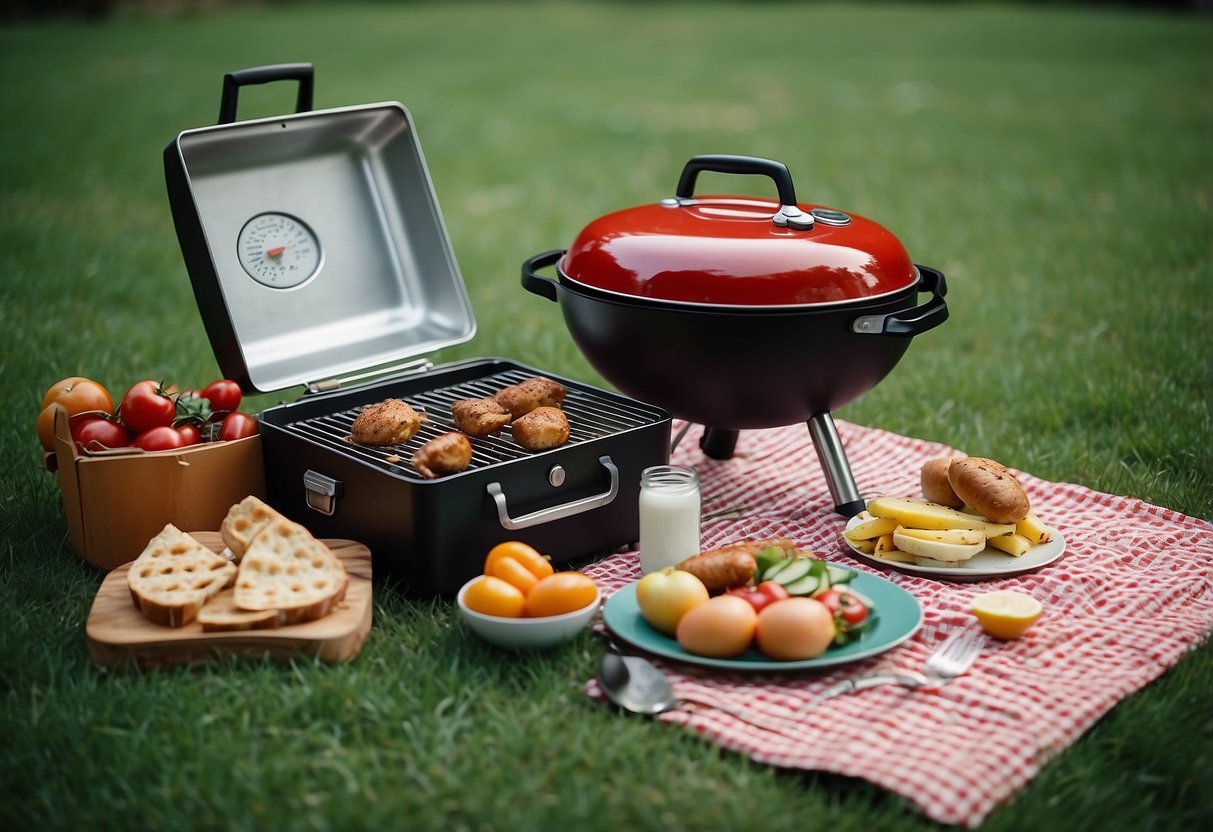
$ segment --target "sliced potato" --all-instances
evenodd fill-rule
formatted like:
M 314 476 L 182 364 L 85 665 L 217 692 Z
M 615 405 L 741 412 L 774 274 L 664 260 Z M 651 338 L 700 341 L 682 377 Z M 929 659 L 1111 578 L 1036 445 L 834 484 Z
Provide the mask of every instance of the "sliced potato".
M 995 524 L 978 515 L 968 514 L 948 507 L 911 498 L 879 497 L 868 502 L 868 510 L 874 517 L 893 518 L 903 527 L 917 529 L 980 529 L 987 538 L 1016 531 L 1014 524 Z
M 898 521 L 892 518 L 870 517 L 844 532 L 847 539 L 853 542 L 876 539 L 882 535 L 891 534 L 898 525 Z
M 1052 539 L 1052 532 L 1030 511 L 1027 517 L 1015 524 L 1015 533 L 1028 539 L 1031 544 L 1036 545 L 1048 542 Z
M 893 533 L 893 541 L 897 549 L 912 555 L 952 563 L 964 562 L 985 549 L 985 540 L 969 544 L 958 544 L 942 542 L 937 540 L 927 540 L 904 534 L 899 530 Z
M 1033 545 L 1027 537 L 1016 533 L 992 537 L 987 540 L 988 545 L 1014 557 L 1019 557 L 1027 553 Z
M 877 538 L 853 540 L 844 536 L 845 542 L 855 549 L 866 554 L 874 554 L 877 544 Z
M 985 542 L 986 538 L 983 531 L 975 529 L 959 529 L 929 530 L 908 528 L 899 526 L 895 531 L 907 536 L 925 540 L 964 546 L 969 546 Z

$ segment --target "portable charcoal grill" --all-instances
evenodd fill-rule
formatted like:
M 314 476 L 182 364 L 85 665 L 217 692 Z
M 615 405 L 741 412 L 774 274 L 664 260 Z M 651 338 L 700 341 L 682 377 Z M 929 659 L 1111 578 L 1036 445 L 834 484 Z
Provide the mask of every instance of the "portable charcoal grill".
M 269 503 L 320 537 L 354 539 L 371 547 L 376 573 L 396 578 L 411 595 L 451 594 L 482 569 L 487 550 L 506 539 L 526 542 L 559 563 L 609 552 L 637 540 L 640 471 L 668 461 L 671 417 L 665 410 L 498 357 L 435 366 L 422 355 L 471 339 L 476 328 L 411 118 L 398 102 L 312 111 L 312 66 L 288 64 L 239 71 L 225 75 L 219 125 L 181 132 L 165 151 L 166 180 L 174 222 L 198 305 L 221 370 L 248 391 L 269 392 L 304 385 L 304 397 L 259 413 Z M 570 438 L 562 447 L 538 453 L 521 448 L 508 432 L 471 440 L 473 458 L 468 470 L 430 480 L 412 466 L 412 454 L 426 441 L 452 429 L 450 406 L 457 399 L 485 397 L 532 376 L 547 376 L 565 385 Z M 348 439 L 358 412 L 387 398 L 401 398 L 427 417 L 410 442 L 384 448 L 357 445 Z M 244 84 L 297 80 L 301 89 L 295 114 L 241 122 L 235 120 L 237 90 Z

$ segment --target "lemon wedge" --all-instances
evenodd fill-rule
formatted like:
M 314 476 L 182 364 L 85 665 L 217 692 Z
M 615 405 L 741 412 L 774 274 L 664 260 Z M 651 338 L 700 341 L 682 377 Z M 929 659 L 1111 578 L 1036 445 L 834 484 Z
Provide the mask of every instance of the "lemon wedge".
M 1039 619 L 1043 610 L 1042 604 L 1030 595 L 1013 591 L 996 591 L 976 596 L 971 603 L 971 610 L 985 631 L 996 638 L 1009 640 L 1019 638 Z

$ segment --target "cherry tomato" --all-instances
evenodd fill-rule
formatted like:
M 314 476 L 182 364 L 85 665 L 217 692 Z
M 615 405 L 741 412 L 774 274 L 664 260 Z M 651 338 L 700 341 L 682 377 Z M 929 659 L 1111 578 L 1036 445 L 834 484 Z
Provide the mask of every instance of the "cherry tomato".
M 193 423 L 179 424 L 175 429 L 182 437 L 184 445 L 187 446 L 202 443 L 202 437 L 200 429 Z
M 558 572 L 541 579 L 525 597 L 525 613 L 527 617 L 542 617 L 558 615 L 582 609 L 593 602 L 598 595 L 598 590 L 592 579 L 579 572 Z
M 91 418 L 83 421 L 72 428 L 72 436 L 81 452 L 95 452 L 108 449 L 125 447 L 130 444 L 130 436 L 126 428 L 114 421 L 104 418 Z
M 544 557 L 532 547 L 519 541 L 506 541 L 493 547 L 486 557 L 484 568 L 484 574 L 496 574 L 496 564 L 498 560 L 508 557 L 516 561 L 538 580 L 553 574 L 553 568 L 549 560 Z
M 177 430 L 169 426 L 156 426 L 140 433 L 131 441 L 131 445 L 147 451 L 155 451 L 177 449 L 185 446 L 185 440 Z
M 762 582 L 755 588 L 738 587 L 728 590 L 729 594 L 737 595 L 747 601 L 753 606 L 756 613 L 761 611 L 772 602 L 788 598 L 789 594 L 784 586 L 772 580 Z
M 100 383 L 81 377 L 70 377 L 61 380 L 48 389 L 42 399 L 41 409 L 36 421 L 37 435 L 44 450 L 54 450 L 54 427 L 53 412 L 49 405 L 56 403 L 61 404 L 72 418 L 71 423 L 74 426 L 85 419 L 85 414 L 111 414 L 115 405 L 110 394 Z
M 217 414 L 233 412 L 238 409 L 242 399 L 242 393 L 238 384 L 234 381 L 226 379 L 221 379 L 212 382 L 205 386 L 197 395 L 209 401 L 212 409 Z
M 224 419 L 218 436 L 218 440 L 225 441 L 239 439 L 259 434 L 259 423 L 255 418 L 247 414 L 239 412 L 234 412 L 227 415 Z
M 469 586 L 464 595 L 464 602 L 468 609 L 487 615 L 503 617 L 518 618 L 523 616 L 525 607 L 525 597 L 521 590 L 501 579 L 491 576 L 482 576 Z
M 135 432 L 143 432 L 155 427 L 171 425 L 176 415 L 176 404 L 169 391 L 156 381 L 146 380 L 132 385 L 125 393 L 120 404 L 119 413 L 121 420 L 126 427 Z
M 861 600 L 843 589 L 826 589 L 826 591 L 814 596 L 829 610 L 836 622 L 840 622 L 848 629 L 860 626 L 867 620 L 867 608 Z

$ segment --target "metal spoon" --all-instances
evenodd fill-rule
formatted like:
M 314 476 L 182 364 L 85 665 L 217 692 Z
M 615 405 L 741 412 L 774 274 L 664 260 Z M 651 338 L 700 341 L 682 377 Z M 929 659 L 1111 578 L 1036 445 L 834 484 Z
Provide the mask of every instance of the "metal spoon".
M 684 701 L 706 706 L 726 713 L 752 726 L 775 732 L 783 732 L 787 726 L 778 726 L 761 718 L 709 701 L 688 698 L 681 700 L 675 694 L 666 678 L 655 665 L 641 657 L 620 655 L 609 651 L 604 655 L 600 664 L 597 679 L 602 690 L 615 705 L 629 712 L 647 715 L 655 715 L 679 708 Z

